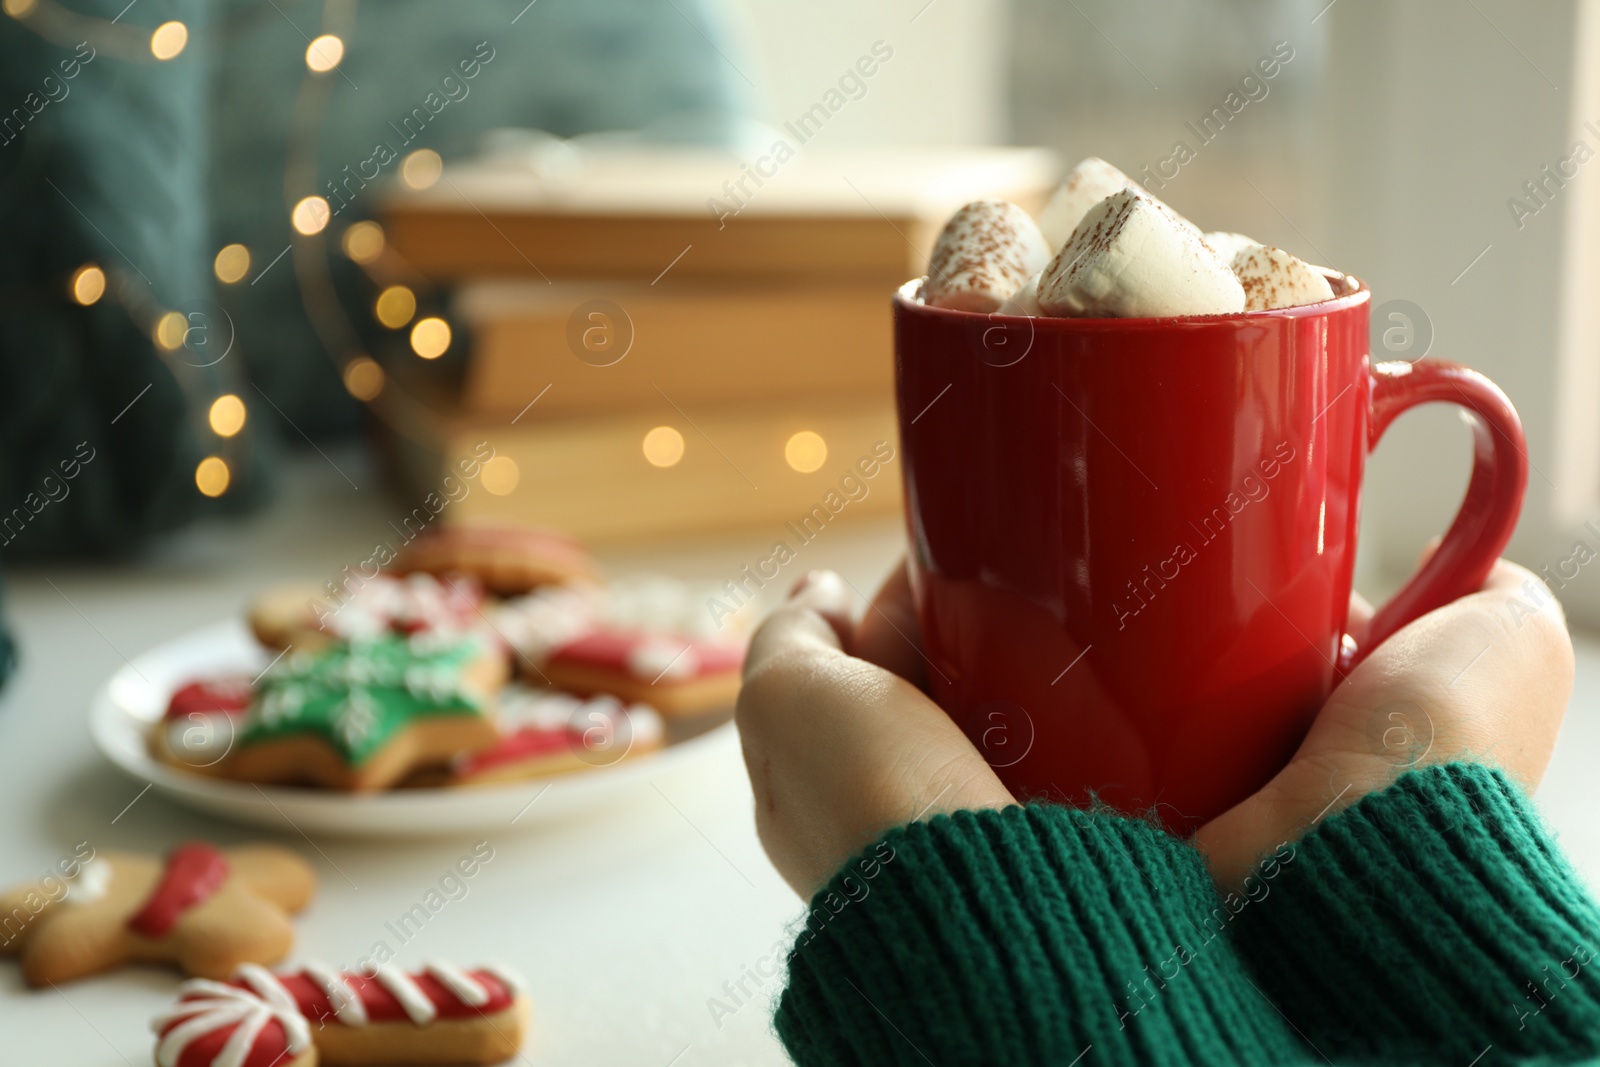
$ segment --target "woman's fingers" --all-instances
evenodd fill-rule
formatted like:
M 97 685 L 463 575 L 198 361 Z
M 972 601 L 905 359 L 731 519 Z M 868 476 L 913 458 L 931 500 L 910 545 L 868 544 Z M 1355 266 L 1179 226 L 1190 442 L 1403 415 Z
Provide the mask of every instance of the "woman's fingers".
M 852 653 L 891 672 L 921 688 L 925 688 L 925 663 L 921 649 L 920 625 L 913 603 L 906 562 L 902 561 L 886 580 L 856 627 Z
M 1559 603 L 1544 584 L 1524 567 L 1498 560 L 1481 590 L 1414 623 L 1406 641 L 1380 647 L 1369 661 L 1375 668 L 1354 694 L 1370 706 L 1382 698 L 1407 700 L 1440 721 L 1432 732 L 1433 751 L 1427 762 L 1461 758 L 1498 766 L 1531 793 L 1543 778 L 1570 695 L 1574 671 L 1571 641 Z
M 1560 605 L 1546 587 L 1527 569 L 1500 559 L 1478 591 L 1445 605 L 1403 628 L 1371 654 L 1333 695 L 1329 705 L 1373 706 L 1376 702 L 1406 700 L 1428 709 L 1437 706 L 1453 713 L 1463 725 L 1493 725 L 1513 733 L 1554 716 L 1558 722 L 1571 685 L 1571 647 Z M 1477 730 L 1468 730 L 1457 739 L 1441 738 L 1446 754 L 1487 756 L 1472 749 Z
M 957 726 L 919 691 L 894 674 L 842 651 L 840 639 L 851 590 L 836 574 L 816 573 L 770 617 L 753 639 L 737 709 L 741 741 L 755 796 L 757 828 L 775 866 L 801 895 L 809 895 L 856 853 L 896 825 L 942 812 L 1011 803 L 1011 797 Z
M 800 648 L 835 647 L 922 687 L 925 668 L 920 646 L 920 628 L 912 600 L 906 565 L 903 561 L 885 581 L 857 624 L 850 621 L 853 591 L 839 575 L 830 571 L 812 571 L 797 583 L 789 598 L 765 621 L 753 639 L 745 664 L 746 676 L 773 657 Z
M 1573 672 L 1571 646 L 1560 607 L 1543 584 L 1527 570 L 1502 560 L 1496 564 L 1481 589 L 1446 605 L 1402 628 L 1372 652 L 1331 695 L 1290 764 L 1261 790 L 1201 829 L 1196 837 L 1219 884 L 1236 887 L 1262 853 L 1301 835 L 1308 825 L 1387 785 L 1410 768 L 1462 759 L 1499 767 L 1530 792 L 1540 782 L 1569 696 Z

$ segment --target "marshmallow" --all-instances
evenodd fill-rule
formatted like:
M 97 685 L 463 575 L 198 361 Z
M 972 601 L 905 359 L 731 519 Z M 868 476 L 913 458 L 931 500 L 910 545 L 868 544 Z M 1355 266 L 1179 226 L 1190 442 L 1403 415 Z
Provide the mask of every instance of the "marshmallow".
M 1037 293 L 1042 271 L 1034 274 L 1024 281 L 1017 291 L 1000 306 L 996 313 L 1006 315 L 1038 317 L 1043 314 L 1038 304 Z
M 994 311 L 1028 279 L 1050 260 L 1051 249 L 1031 217 L 1021 208 L 1001 200 L 978 200 L 965 205 L 947 222 L 934 247 L 922 298 L 931 306 L 986 313 Z
M 1163 204 L 1134 186 L 1111 195 L 1092 208 L 1044 272 L 1038 290 L 1038 304 L 1046 315 L 1106 317 L 1156 317 L 1236 313 L 1245 310 L 1245 295 L 1238 278 L 1191 226 Z
M 1039 226 L 1052 250 L 1058 250 L 1070 237 L 1088 211 L 1105 198 L 1133 184 L 1125 174 L 1100 158 L 1091 156 L 1081 161 L 1068 173 L 1039 216 Z
M 1232 262 L 1232 268 L 1242 287 L 1246 298 L 1246 310 L 1251 311 L 1290 307 L 1315 303 L 1333 298 L 1332 286 L 1324 275 L 1291 254 L 1277 248 L 1259 245 L 1239 250 Z
M 1245 249 L 1259 246 L 1260 242 L 1240 233 L 1225 231 L 1210 231 L 1202 235 L 1206 243 L 1226 262 L 1231 264 L 1239 253 Z

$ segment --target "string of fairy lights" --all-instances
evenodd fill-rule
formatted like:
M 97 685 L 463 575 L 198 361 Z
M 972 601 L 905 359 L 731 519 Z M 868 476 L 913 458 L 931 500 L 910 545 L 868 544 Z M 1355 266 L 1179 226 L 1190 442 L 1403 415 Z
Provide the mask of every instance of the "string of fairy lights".
M 393 432 L 423 446 L 440 439 L 445 422 L 431 405 L 409 394 L 366 350 L 335 291 L 329 264 L 329 238 L 336 234 L 341 254 L 362 269 L 376 290 L 370 314 L 387 331 L 406 331 L 410 352 L 425 362 L 438 359 L 450 349 L 454 338 L 450 323 L 442 315 L 422 314 L 419 294 L 433 296 L 431 283 L 391 248 L 382 227 L 371 219 L 335 224 L 335 211 L 318 189 L 317 137 L 354 25 L 358 0 L 326 0 L 322 10 L 322 32 L 308 41 L 303 57 L 305 71 L 289 125 L 284 193 L 290 228 L 293 269 L 306 315 L 348 393 L 362 403 Z M 206 411 L 203 431 L 211 440 L 194 472 L 195 487 L 207 498 L 228 493 L 247 447 L 249 408 L 240 393 L 196 380 L 193 363 L 178 357 L 189 344 L 195 325 L 184 311 L 162 308 L 127 273 L 91 262 L 74 269 L 64 287 L 69 300 L 87 308 L 110 294 L 153 340 L 155 347 L 191 401 L 191 409 Z M 170 62 L 185 53 L 190 30 L 182 21 L 167 21 L 150 30 L 73 12 L 55 0 L 0 0 L 0 10 L 52 43 L 68 47 L 86 40 L 99 52 L 134 62 Z M 213 257 L 212 274 L 223 288 L 250 284 L 258 258 L 246 244 L 225 243 Z M 399 158 L 398 181 L 415 192 L 429 189 L 443 177 L 443 160 L 436 150 L 420 147 Z M 664 425 L 651 428 L 640 443 L 643 458 L 654 468 L 674 467 L 685 454 L 686 442 L 678 429 Z M 791 469 L 804 474 L 818 471 L 829 452 L 825 440 L 813 430 L 800 430 L 785 441 L 784 460 Z M 512 457 L 501 454 L 484 463 L 479 481 L 490 494 L 504 496 L 515 490 L 521 475 Z M 256 278 L 278 261 L 269 248 Z M 344 203 L 331 179 L 325 190 Z
M 396 389 L 382 366 L 365 351 L 340 302 L 333 295 L 326 245 L 334 214 L 327 199 L 316 191 L 315 139 L 331 88 L 330 78 L 345 57 L 345 40 L 354 21 L 355 0 L 328 0 L 323 15 L 325 32 L 310 40 L 303 55 L 306 74 L 291 124 L 285 188 L 296 275 L 307 316 L 338 371 L 346 392 L 372 409 L 390 428 L 415 439 L 437 426 L 433 409 Z M 341 253 L 365 271 L 378 290 L 371 311 L 378 324 L 392 331 L 408 330 L 409 349 L 422 360 L 436 360 L 448 351 L 454 337 L 448 320 L 436 315 L 419 315 L 418 294 L 428 283 L 390 249 L 381 225 L 364 219 L 343 226 L 337 235 Z M 169 62 L 183 55 L 189 43 L 189 28 L 181 21 L 167 21 L 150 30 L 78 13 L 53 0 L 0 0 L 0 10 L 51 43 L 70 46 L 86 40 L 97 52 L 132 62 Z M 156 305 L 147 292 L 122 270 L 88 261 L 73 270 L 63 286 L 65 298 L 86 309 L 110 297 L 145 331 L 187 395 L 195 392 L 193 364 L 176 356 L 188 345 L 196 327 L 189 313 Z M 190 397 L 193 405 L 206 411 L 204 431 L 213 439 L 193 472 L 196 489 L 206 497 L 221 497 L 234 484 L 250 409 L 240 393 L 213 388 L 210 396 Z M 236 242 L 223 245 L 212 259 L 212 274 L 224 288 L 248 283 L 257 258 L 247 246 Z M 414 191 L 429 188 L 441 178 L 444 161 L 434 149 L 420 147 L 401 158 L 399 180 Z M 509 493 L 518 478 L 515 469 L 485 473 L 487 487 Z

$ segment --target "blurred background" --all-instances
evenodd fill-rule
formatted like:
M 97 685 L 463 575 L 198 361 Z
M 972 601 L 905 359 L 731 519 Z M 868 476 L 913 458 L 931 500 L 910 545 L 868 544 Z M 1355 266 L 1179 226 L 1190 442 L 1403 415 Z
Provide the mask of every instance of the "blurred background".
M 610 568 L 658 570 L 720 587 L 768 552 L 880 441 L 894 442 L 887 295 L 921 270 L 932 238 L 953 207 L 983 195 L 1039 207 L 1065 167 L 1102 155 L 1205 229 L 1235 230 L 1365 278 L 1374 290 L 1373 358 L 1443 357 L 1478 367 L 1506 389 L 1526 421 L 1532 476 L 1512 557 L 1546 576 L 1579 629 L 1579 688 L 1543 801 L 1583 870 L 1600 876 L 1600 833 L 1586 816 L 1600 796 L 1583 766 L 1600 741 L 1599 569 L 1600 543 L 1600 185 L 1588 160 L 1600 149 L 1600 2 L 1268 0 L 815 0 L 486 0 L 467 6 L 404 0 L 4 0 L 0 29 L 0 554 L 6 580 L 0 759 L 18 826 L 0 855 L 50 855 L 138 797 L 92 753 L 80 712 L 104 675 L 150 645 L 229 614 L 270 581 L 327 576 L 433 521 L 506 519 L 555 525 L 586 539 Z M 592 1062 L 614 1045 L 681 1063 L 781 1062 L 759 1009 L 723 1017 L 707 1003 L 781 939 L 798 910 L 759 856 L 736 753 L 700 792 L 638 816 L 631 837 L 580 827 L 548 835 L 517 879 L 480 890 L 486 910 L 536 899 L 546 937 L 599 900 L 620 934 L 583 966 L 628 1012 L 608 1040 L 574 1026 L 551 1038 L 548 1062 Z M 1470 434 L 1453 411 L 1424 409 L 1388 433 L 1367 477 L 1359 584 L 1374 597 L 1395 587 L 1454 512 L 1467 480 Z M 747 620 L 811 567 L 838 567 L 866 595 L 893 565 L 904 543 L 897 469 L 892 463 L 766 586 L 728 595 Z M 390 877 L 397 905 L 437 857 L 328 843 L 377 907 Z M 114 830 L 150 847 L 213 825 L 149 797 Z M 63 1005 L 48 1008 L 99 1057 L 143 1039 L 95 1036 Z M 606 1019 L 600 999 L 552 993 L 572 1019 Z M 477 478 L 450 489 L 442 477 L 464 455 L 489 456 Z M 339 951 L 337 908 L 310 922 Z

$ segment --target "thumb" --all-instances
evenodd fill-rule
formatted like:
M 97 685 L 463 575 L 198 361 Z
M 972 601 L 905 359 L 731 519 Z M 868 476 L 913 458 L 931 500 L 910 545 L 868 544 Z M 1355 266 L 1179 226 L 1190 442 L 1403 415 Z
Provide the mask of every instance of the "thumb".
M 835 574 L 814 573 L 763 625 L 753 639 L 736 711 L 741 743 L 754 794 L 758 834 L 774 864 L 795 889 L 807 898 L 857 852 L 894 826 L 943 812 L 982 807 L 998 807 L 1015 802 L 954 721 L 913 686 L 886 670 L 845 653 L 841 636 L 848 628 L 849 586 Z
M 744 676 L 748 680 L 787 655 L 799 651 L 842 651 L 844 635 L 850 632 L 850 591 L 841 577 L 832 571 L 812 571 L 798 582 L 786 601 L 767 618 L 753 637 L 745 659 Z

